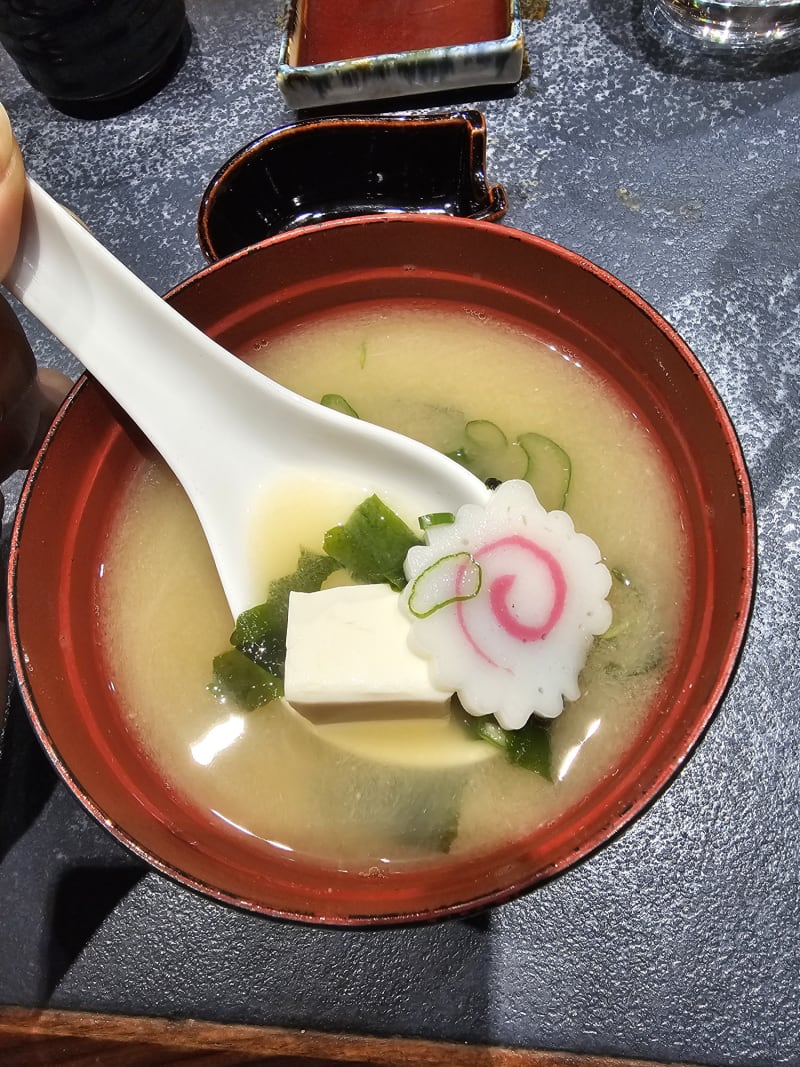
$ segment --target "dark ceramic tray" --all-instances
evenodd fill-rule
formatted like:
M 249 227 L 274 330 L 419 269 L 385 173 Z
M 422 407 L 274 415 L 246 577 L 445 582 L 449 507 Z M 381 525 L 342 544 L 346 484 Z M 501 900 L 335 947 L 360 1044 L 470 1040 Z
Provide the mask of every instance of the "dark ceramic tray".
M 467 4 L 462 0 L 363 0 L 356 4 L 335 4 L 321 0 L 287 0 L 286 21 L 277 70 L 277 83 L 287 102 L 294 108 L 320 107 L 478 87 L 515 84 L 521 78 L 524 48 L 518 0 L 483 0 Z

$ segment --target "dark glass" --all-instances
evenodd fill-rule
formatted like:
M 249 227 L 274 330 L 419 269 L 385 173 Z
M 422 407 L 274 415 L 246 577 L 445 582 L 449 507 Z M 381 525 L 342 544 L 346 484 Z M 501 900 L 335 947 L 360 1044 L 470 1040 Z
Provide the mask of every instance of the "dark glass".
M 0 40 L 30 84 L 50 99 L 54 106 L 70 113 L 92 115 L 122 111 L 157 91 L 177 69 L 189 44 L 184 0 L 0 0 Z

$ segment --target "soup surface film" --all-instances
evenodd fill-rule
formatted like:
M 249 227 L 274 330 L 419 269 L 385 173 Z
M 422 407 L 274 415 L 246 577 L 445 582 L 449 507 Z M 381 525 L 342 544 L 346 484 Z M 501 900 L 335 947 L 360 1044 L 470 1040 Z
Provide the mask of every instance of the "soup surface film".
M 279 700 L 250 712 L 217 700 L 208 689 L 213 658 L 229 646 L 232 621 L 195 513 L 169 471 L 156 459 L 136 472 L 108 544 L 100 588 L 100 623 L 110 681 L 119 693 L 131 729 L 172 786 L 233 831 L 348 869 L 405 864 L 487 847 L 530 832 L 558 816 L 624 760 L 678 642 L 688 578 L 678 489 L 647 424 L 577 353 L 559 352 L 515 325 L 469 308 L 401 302 L 359 305 L 298 324 L 255 344 L 245 357 L 276 380 L 312 399 L 345 404 L 361 418 L 387 426 L 461 458 L 497 466 L 506 478 L 526 469 L 526 452 L 515 442 L 529 434 L 553 443 L 568 457 L 571 469 L 565 507 L 579 530 L 595 539 L 614 578 L 612 629 L 596 642 L 581 677 L 581 695 L 550 728 L 551 780 L 510 762 L 500 750 L 468 736 L 457 713 L 445 724 L 405 722 L 314 728 Z M 310 471 L 307 483 L 279 487 L 255 507 L 253 549 L 261 586 L 294 570 L 301 547 L 320 552 L 325 530 L 345 520 L 357 502 L 351 491 L 317 482 Z M 412 494 L 406 502 L 388 501 L 414 523 Z M 271 561 L 265 562 L 258 546 L 269 543 Z

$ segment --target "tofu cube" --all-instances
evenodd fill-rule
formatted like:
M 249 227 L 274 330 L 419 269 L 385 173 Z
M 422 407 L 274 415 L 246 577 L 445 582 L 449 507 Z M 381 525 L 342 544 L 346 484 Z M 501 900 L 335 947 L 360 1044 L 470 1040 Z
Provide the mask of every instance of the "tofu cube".
M 335 587 L 311 593 L 290 593 L 285 674 L 285 699 L 299 712 L 317 723 L 375 719 L 447 716 L 453 691 L 438 690 L 430 681 L 427 661 L 408 648 L 409 623 L 398 605 L 398 594 L 385 585 Z

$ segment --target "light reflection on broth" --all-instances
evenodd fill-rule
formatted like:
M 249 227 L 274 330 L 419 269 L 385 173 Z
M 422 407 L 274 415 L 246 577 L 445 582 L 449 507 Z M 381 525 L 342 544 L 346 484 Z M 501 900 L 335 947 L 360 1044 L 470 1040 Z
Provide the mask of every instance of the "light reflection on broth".
M 675 491 L 646 429 L 607 387 L 574 360 L 485 315 L 427 305 L 363 306 L 305 323 L 254 347 L 253 361 L 285 385 L 316 400 L 328 392 L 343 395 L 360 416 L 417 437 L 447 452 L 457 447 L 466 419 L 488 419 L 512 437 L 532 430 L 555 440 L 571 456 L 573 473 L 567 505 L 577 527 L 598 542 L 609 565 L 629 580 L 612 628 L 623 625 L 615 641 L 599 641 L 580 680 L 583 695 L 553 725 L 553 784 L 498 757 L 434 768 L 404 766 L 402 759 L 366 760 L 353 741 L 334 742 L 277 702 L 248 714 L 218 703 L 206 690 L 213 656 L 227 647 L 232 623 L 203 535 L 188 502 L 168 471 L 153 465 L 137 474 L 105 563 L 101 609 L 110 675 L 142 744 L 174 785 L 233 829 L 262 838 L 269 846 L 297 850 L 343 867 L 363 868 L 378 862 L 413 862 L 448 847 L 455 854 L 524 833 L 554 817 L 621 762 L 674 648 L 684 602 L 684 548 Z M 277 573 L 261 573 L 262 583 L 294 569 L 299 544 L 318 551 L 325 528 L 348 517 L 335 493 L 298 490 L 266 502 L 266 526 Z

